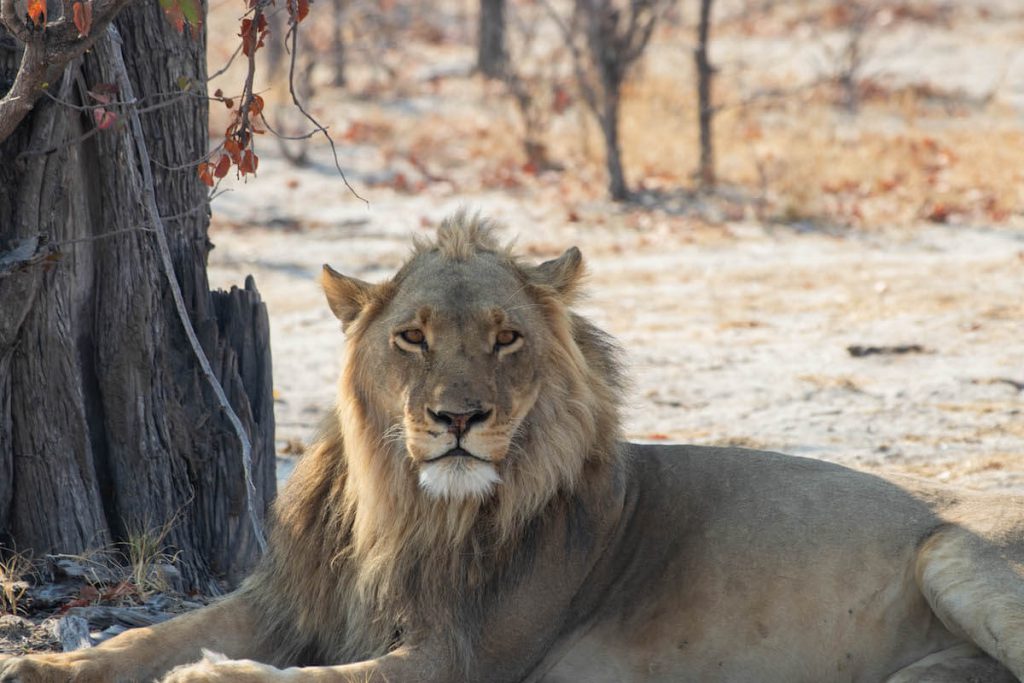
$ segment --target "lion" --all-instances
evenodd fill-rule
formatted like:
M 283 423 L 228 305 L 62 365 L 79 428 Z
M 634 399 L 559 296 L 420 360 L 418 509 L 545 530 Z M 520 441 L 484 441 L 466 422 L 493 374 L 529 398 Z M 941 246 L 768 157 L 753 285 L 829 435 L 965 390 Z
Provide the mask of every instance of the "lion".
M 461 213 L 443 222 L 434 241 L 417 243 L 409 260 L 388 281 L 373 285 L 324 267 L 322 287 L 347 337 L 337 408 L 276 501 L 268 552 L 253 575 L 222 601 L 156 626 L 127 632 L 93 649 L 16 658 L 0 664 L 0 682 L 18 681 L 431 682 L 848 681 L 1014 681 L 1024 674 L 1024 498 L 953 491 L 923 481 L 864 473 L 826 462 L 738 448 L 630 444 L 619 439 L 624 380 L 615 342 L 571 308 L 580 294 L 584 268 L 579 249 L 534 266 L 499 244 L 488 221 Z

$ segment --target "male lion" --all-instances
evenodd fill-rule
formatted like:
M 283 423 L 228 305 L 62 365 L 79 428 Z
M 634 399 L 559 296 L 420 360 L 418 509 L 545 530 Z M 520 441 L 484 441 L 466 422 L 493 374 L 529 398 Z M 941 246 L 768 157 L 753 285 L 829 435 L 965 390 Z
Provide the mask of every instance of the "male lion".
M 833 681 L 1012 681 L 1024 674 L 1024 498 L 951 492 L 916 480 L 873 476 L 828 463 L 764 452 L 700 447 L 636 445 L 618 442 L 621 381 L 615 346 L 604 334 L 569 309 L 581 283 L 582 263 L 578 249 L 534 267 L 497 245 L 485 222 L 459 214 L 441 225 L 436 242 L 418 244 L 411 259 L 387 283 L 372 285 L 325 269 L 322 285 L 348 336 L 338 407 L 318 442 L 301 461 L 276 506 L 270 551 L 254 575 L 238 591 L 216 604 L 157 626 L 128 632 L 93 650 L 12 659 L 0 665 L 0 681 L 169 681 L 408 682 Z M 202 647 L 224 654 L 202 657 Z

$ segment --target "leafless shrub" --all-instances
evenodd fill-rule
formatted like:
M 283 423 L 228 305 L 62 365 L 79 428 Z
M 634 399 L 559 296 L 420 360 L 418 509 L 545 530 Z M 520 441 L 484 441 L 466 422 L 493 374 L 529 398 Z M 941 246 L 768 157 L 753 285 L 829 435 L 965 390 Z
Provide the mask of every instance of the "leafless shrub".
M 572 56 L 578 85 L 584 100 L 599 122 L 604 138 L 610 197 L 616 200 L 629 199 L 629 193 L 622 165 L 619 129 L 622 87 L 631 69 L 643 55 L 659 19 L 671 4 L 673 0 L 575 0 L 572 14 L 568 21 L 564 20 L 551 5 L 545 2 L 545 6 L 561 28 L 565 42 Z
M 508 15 L 510 57 L 502 77 L 514 102 L 522 127 L 522 143 L 527 162 L 535 171 L 555 167 L 549 156 L 546 138 L 553 117 L 562 113 L 572 103 L 567 78 L 569 69 L 565 45 L 556 37 L 551 40 L 546 30 L 551 28 L 547 14 L 538 5 L 516 5 Z

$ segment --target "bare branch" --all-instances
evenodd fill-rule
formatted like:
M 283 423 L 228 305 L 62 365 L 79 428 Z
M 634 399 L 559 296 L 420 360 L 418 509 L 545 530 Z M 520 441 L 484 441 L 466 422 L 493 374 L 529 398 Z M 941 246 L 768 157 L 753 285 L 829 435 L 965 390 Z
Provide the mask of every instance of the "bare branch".
M 319 133 L 319 130 L 315 129 L 303 134 L 289 136 L 282 133 L 275 129 L 270 123 L 265 114 L 261 113 L 261 120 L 266 128 L 277 138 L 281 140 L 296 141 L 307 140 L 315 136 Z
M 69 16 L 47 24 L 43 30 L 33 30 L 19 17 L 13 0 L 0 0 L 0 22 L 26 46 L 14 85 L 0 101 L 0 143 L 7 139 L 22 121 L 32 110 L 47 84 L 60 73 L 68 62 L 80 56 L 93 45 L 98 38 L 103 35 L 106 27 L 119 12 L 133 0 L 95 0 L 93 25 L 90 35 L 80 37 Z
M 289 73 L 289 91 L 294 105 L 315 127 L 317 132 L 321 132 L 327 140 L 331 148 L 336 168 L 347 189 L 357 198 L 369 206 L 369 202 L 359 194 L 350 184 L 340 164 L 335 144 L 327 129 L 323 126 L 305 109 L 296 92 L 294 85 L 294 77 L 298 46 L 298 22 L 294 22 L 290 28 L 291 46 L 291 59 Z M 292 16 L 298 16 L 297 0 L 287 0 L 293 8 Z
M 12 34 L 22 42 L 27 44 L 33 41 L 34 35 L 32 31 L 18 14 L 15 5 L 14 0 L 3 0 L 0 3 L 0 20 L 11 34 Z
M 259 32 L 259 21 L 263 14 L 263 9 L 269 0 L 261 0 L 253 5 L 251 22 L 249 26 L 250 35 L 248 37 L 251 47 L 247 56 L 247 70 L 239 112 L 241 118 L 239 128 L 240 141 L 243 148 L 252 148 L 254 144 L 251 124 L 249 120 L 251 105 L 255 97 L 253 86 L 256 67 L 256 56 Z
M 47 81 L 49 67 L 46 60 L 47 51 L 44 45 L 32 41 L 26 45 L 14 84 L 0 102 L 0 142 L 5 141 L 33 108 L 36 100 Z
M 145 223 L 129 227 L 116 229 L 84 237 L 67 239 L 49 243 L 52 250 L 58 250 L 63 247 L 76 244 L 93 242 L 119 235 L 138 232 L 153 233 L 157 232 L 156 228 Z M 178 220 L 206 210 L 205 204 L 178 213 L 160 216 L 161 221 L 165 222 Z M 219 197 L 224 191 L 214 194 Z M 4 262 L 0 257 L 0 267 Z
M 214 80 L 225 73 L 231 66 L 233 62 L 242 51 L 242 46 L 240 43 L 231 56 L 222 68 L 207 78 L 207 82 Z
M 582 54 L 577 44 L 574 27 L 567 24 L 548 0 L 541 0 L 541 4 L 558 27 L 563 36 L 563 40 L 571 55 L 577 83 L 584 100 L 595 116 L 600 117 L 601 112 L 598 94 L 590 81 L 585 68 Z

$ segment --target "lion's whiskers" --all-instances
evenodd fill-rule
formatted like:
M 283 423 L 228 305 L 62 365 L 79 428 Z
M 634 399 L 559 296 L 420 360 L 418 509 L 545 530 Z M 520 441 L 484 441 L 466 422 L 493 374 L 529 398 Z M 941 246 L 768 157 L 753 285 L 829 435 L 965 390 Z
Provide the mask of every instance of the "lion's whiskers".
M 520 310 L 529 309 L 539 308 L 543 308 L 545 306 L 543 304 L 529 303 L 525 303 L 506 309 L 506 312 L 509 313 Z
M 374 448 L 379 448 L 382 446 L 390 446 L 404 444 L 406 436 L 405 425 L 401 422 L 397 422 L 380 434 Z

